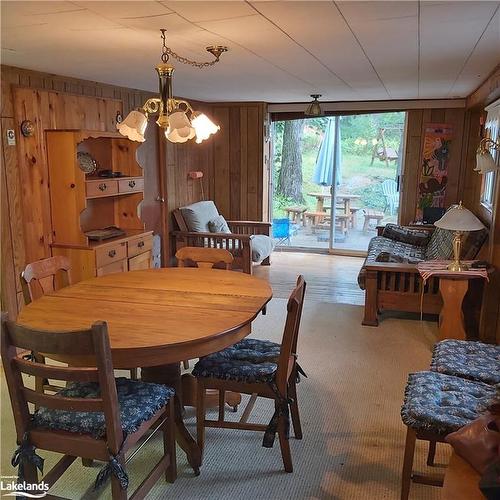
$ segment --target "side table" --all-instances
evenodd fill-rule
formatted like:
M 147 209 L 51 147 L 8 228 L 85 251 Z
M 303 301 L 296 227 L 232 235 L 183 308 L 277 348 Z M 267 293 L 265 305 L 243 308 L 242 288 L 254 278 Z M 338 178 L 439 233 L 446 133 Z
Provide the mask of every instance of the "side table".
M 439 289 L 443 301 L 443 305 L 439 317 L 439 340 L 450 339 L 466 340 L 467 336 L 463 309 L 464 299 L 470 287 L 472 293 L 476 295 L 481 293 L 481 287 L 471 287 L 471 281 L 481 279 L 487 280 L 490 273 L 493 272 L 493 268 L 483 269 L 469 269 L 468 271 L 454 272 L 447 270 L 448 261 L 427 261 L 417 264 L 417 268 L 424 281 L 428 280 L 432 276 L 439 276 Z M 472 262 L 465 262 L 470 265 Z

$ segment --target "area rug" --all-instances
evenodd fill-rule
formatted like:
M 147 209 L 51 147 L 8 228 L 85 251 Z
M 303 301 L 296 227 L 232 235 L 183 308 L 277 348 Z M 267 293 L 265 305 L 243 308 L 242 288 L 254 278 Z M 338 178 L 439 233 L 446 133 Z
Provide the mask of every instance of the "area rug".
M 391 318 L 384 319 L 378 328 L 361 326 L 363 309 L 359 306 L 306 301 L 299 340 L 300 363 L 308 375 L 297 386 L 304 438 L 290 442 L 294 468 L 293 474 L 284 473 L 278 443 L 271 449 L 263 448 L 261 433 L 233 430 L 207 429 L 205 454 L 200 476 L 195 478 L 182 451 L 177 449 L 179 479 L 172 485 L 160 480 L 147 497 L 153 499 L 175 498 L 192 499 L 339 499 L 366 500 L 398 498 L 404 446 L 405 428 L 400 419 L 400 410 L 407 373 L 428 368 L 437 329 L 435 323 Z M 53 494 L 73 499 L 80 499 L 97 474 L 100 465 L 84 469 L 78 460 L 53 489 Z M 286 300 L 274 299 L 269 305 L 267 315 L 258 317 L 254 324 L 252 336 L 280 341 L 286 310 Z M 9 463 L 15 440 L 13 423 L 4 382 L 2 378 L 1 448 L 3 476 L 14 472 Z M 130 487 L 135 488 L 160 456 L 162 443 L 157 439 L 138 454 L 129 465 Z M 412 484 L 410 499 L 439 499 L 440 488 Z M 271 402 L 258 401 L 250 420 L 267 423 L 272 413 Z M 421 442 L 416 451 L 416 468 L 425 469 L 425 445 Z M 442 445 L 438 445 L 437 463 L 446 463 L 449 451 Z M 40 451 L 46 459 L 47 470 L 55 461 L 56 455 Z M 187 421 L 190 430 L 195 431 L 193 412 L 188 410 Z M 109 488 L 102 492 L 101 498 L 110 498 Z

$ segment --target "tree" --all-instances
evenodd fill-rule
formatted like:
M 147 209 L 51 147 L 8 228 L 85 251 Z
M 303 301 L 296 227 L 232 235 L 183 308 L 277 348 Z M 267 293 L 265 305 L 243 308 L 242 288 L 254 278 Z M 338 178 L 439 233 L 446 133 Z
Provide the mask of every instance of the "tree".
M 277 193 L 298 203 L 303 203 L 304 200 L 302 190 L 302 144 L 301 144 L 304 125 L 303 120 L 289 120 L 285 122 L 283 133 L 283 139 L 281 157 L 281 167 L 279 173 L 277 187 Z

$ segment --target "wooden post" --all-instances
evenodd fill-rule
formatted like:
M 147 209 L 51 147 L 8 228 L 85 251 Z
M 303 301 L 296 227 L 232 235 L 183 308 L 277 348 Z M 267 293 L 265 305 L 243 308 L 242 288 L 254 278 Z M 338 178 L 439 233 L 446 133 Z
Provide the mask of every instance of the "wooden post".
M 378 326 L 377 293 L 377 271 L 369 271 L 367 270 L 365 274 L 365 301 L 364 316 L 363 320 L 362 325 L 367 326 Z

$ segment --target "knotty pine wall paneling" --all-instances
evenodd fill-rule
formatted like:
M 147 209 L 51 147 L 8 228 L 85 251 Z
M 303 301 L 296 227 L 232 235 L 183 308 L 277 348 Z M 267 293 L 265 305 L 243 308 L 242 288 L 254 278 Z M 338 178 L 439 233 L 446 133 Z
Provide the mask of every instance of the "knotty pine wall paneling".
M 27 262 L 51 256 L 52 231 L 49 196 L 48 170 L 45 147 L 45 130 L 85 128 L 94 130 L 115 131 L 116 112 L 126 113 L 132 108 L 138 106 L 151 95 L 145 92 L 6 66 L 2 66 L 1 90 L 2 178 L 2 307 L 15 315 L 15 305 L 19 308 L 23 305 L 19 275 Z M 28 138 L 23 137 L 19 131 L 20 122 L 29 118 L 35 125 L 35 136 Z M 16 130 L 16 146 L 9 146 L 6 141 L 6 129 Z
M 465 109 L 457 108 L 435 109 L 411 110 L 407 111 L 407 134 L 402 187 L 403 185 L 403 202 L 401 208 L 400 220 L 402 224 L 407 224 L 415 220 L 418 201 L 418 190 L 421 172 L 423 143 L 426 125 L 432 123 L 445 123 L 452 126 L 453 132 L 448 169 L 448 180 L 445 198 L 445 207 L 461 200 L 460 183 L 462 177 L 465 117 L 466 113 Z

